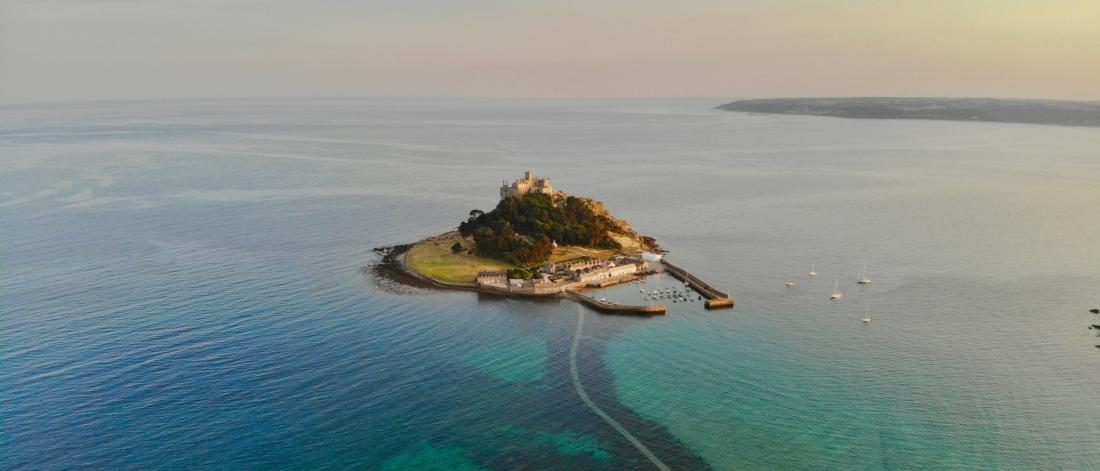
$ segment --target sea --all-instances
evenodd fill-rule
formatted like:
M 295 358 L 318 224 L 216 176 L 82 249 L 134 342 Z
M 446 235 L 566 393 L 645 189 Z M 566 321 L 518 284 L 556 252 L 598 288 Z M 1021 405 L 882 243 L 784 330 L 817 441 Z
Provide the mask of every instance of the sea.
M 1100 330 L 1090 308 L 1100 307 L 1100 128 L 970 122 L 871 120 L 734 113 L 712 109 L 729 99 L 595 100 L 391 99 L 125 101 L 0 106 L 0 468 L 11 470 L 286 469 L 450 470 L 581 469 L 850 470 L 969 469 L 981 470 L 1100 469 Z M 669 302 L 667 316 L 605 316 L 572 301 L 515 299 L 407 286 L 373 270 L 380 257 L 374 250 L 453 230 L 471 209 L 491 210 L 498 201 L 498 187 L 528 170 L 551 179 L 556 189 L 595 198 L 668 251 L 667 258 L 736 298 L 735 309 L 707 311 L 701 301 Z M 595 293 L 618 303 L 651 303 L 641 291 L 683 286 L 675 279 L 661 275 Z M 872 284 L 856 284 L 864 269 Z

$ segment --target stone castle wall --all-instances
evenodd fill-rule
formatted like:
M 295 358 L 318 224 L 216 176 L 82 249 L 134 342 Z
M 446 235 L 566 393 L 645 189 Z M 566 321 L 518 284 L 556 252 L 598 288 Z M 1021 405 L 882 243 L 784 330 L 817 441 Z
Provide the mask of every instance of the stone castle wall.
M 527 171 L 522 179 L 514 180 L 510 185 L 506 183 L 501 185 L 500 192 L 501 199 L 529 193 L 538 193 L 553 194 L 554 192 L 550 178 L 538 178 L 533 175 L 531 171 Z

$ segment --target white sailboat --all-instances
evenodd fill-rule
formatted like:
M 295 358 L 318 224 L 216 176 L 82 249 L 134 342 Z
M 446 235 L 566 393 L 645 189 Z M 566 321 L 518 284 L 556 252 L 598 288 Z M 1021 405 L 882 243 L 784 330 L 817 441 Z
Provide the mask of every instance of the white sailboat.
M 786 286 L 789 287 L 794 287 L 795 285 L 795 283 L 792 278 L 789 272 L 788 277 L 788 281 L 786 282 Z
M 857 281 L 858 284 L 869 284 L 873 281 L 867 277 L 866 274 L 866 265 L 864 265 L 861 274 L 860 280 Z
M 830 299 L 835 300 L 840 299 L 843 297 L 843 293 L 839 291 L 839 278 L 836 278 L 835 286 L 834 291 L 831 296 Z
M 817 275 L 817 274 L 814 267 L 814 262 L 811 262 L 811 269 L 808 274 L 808 276 L 813 277 Z
M 865 324 L 870 324 L 872 320 L 869 315 L 869 308 L 865 310 L 865 315 L 862 321 Z

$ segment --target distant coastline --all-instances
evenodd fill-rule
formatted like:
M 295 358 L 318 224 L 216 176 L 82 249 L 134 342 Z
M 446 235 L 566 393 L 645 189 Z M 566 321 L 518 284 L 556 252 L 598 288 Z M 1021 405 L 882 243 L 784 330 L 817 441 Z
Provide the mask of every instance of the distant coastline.
M 1074 101 L 1027 99 L 882 97 L 840 97 L 836 98 L 778 98 L 738 100 L 718 106 L 719 110 L 755 113 L 825 116 L 861 119 L 908 119 L 966 121 L 1100 127 L 1100 101 Z

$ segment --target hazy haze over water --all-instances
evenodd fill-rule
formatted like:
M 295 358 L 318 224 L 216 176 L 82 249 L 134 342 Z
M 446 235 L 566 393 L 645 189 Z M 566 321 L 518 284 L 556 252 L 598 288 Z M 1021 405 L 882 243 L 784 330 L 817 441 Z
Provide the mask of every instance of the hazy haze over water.
M 375 257 L 369 249 L 450 230 L 471 208 L 490 209 L 496 202 L 496 185 L 530 168 L 563 190 L 595 197 L 644 234 L 656 236 L 673 259 L 737 297 L 736 309 L 707 313 L 697 304 L 673 304 L 664 318 L 640 319 L 587 314 L 577 364 L 592 398 L 677 469 L 1100 469 L 1100 350 L 1088 308 L 1100 306 L 1099 132 L 1089 128 L 919 121 L 870 121 L 720 112 L 710 100 L 579 101 L 391 99 L 100 103 L 0 107 L 0 217 L 3 221 L 2 342 L 3 457 L 7 469 L 113 468 L 401 468 L 432 463 L 455 469 L 542 467 L 651 469 L 648 462 L 581 404 L 569 382 L 568 353 L 580 308 L 577 304 L 484 298 L 468 293 L 400 289 L 358 272 Z M 637 301 L 637 285 L 606 290 L 612 300 Z M 839 303 L 827 300 L 836 276 L 847 296 Z M 853 283 L 865 263 L 875 283 L 861 288 Z M 815 260 L 818 278 L 804 276 Z M 790 272 L 798 286 L 783 287 Z

